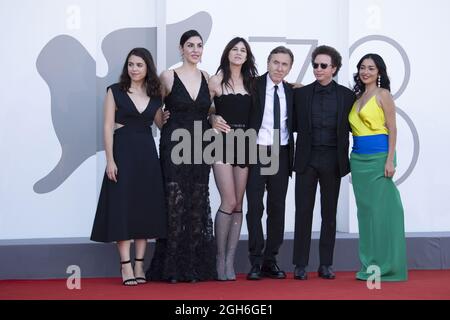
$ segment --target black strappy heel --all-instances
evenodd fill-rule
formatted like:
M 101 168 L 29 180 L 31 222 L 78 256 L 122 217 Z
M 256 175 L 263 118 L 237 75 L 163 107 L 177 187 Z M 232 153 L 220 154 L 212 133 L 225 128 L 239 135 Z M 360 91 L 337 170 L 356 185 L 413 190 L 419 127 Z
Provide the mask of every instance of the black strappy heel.
M 136 286 L 138 283 L 136 279 L 135 278 L 131 278 L 129 279 L 123 280 L 122 284 L 125 286 Z M 121 264 L 122 265 L 131 263 L 131 260 L 127 260 L 129 261 L 122 261 L 120 262 Z M 122 272 L 122 266 L 120 269 L 120 272 Z
M 147 281 L 145 277 L 135 277 L 136 282 L 139 284 L 145 284 Z M 134 259 L 135 261 L 144 262 L 144 258 L 140 259 L 136 258 Z

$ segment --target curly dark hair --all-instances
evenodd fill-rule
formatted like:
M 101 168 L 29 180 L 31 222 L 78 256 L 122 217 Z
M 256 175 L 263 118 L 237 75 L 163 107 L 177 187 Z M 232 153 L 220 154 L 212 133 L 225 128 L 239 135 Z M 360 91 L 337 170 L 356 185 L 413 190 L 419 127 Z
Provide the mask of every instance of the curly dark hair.
M 337 76 L 340 69 L 342 65 L 342 57 L 338 51 L 334 48 L 330 46 L 322 45 L 317 47 L 316 47 L 311 56 L 311 61 L 313 64 L 315 59 L 319 54 L 327 55 L 331 57 L 331 62 L 334 67 L 336 67 L 336 71 L 333 75 L 333 77 Z
M 365 92 L 365 84 L 360 80 L 359 76 L 359 72 L 362 62 L 367 59 L 372 59 L 377 67 L 380 78 L 380 87 L 386 89 L 390 92 L 390 80 L 387 73 L 387 68 L 385 63 L 381 56 L 373 53 L 370 53 L 363 56 L 360 60 L 357 65 L 357 71 L 354 75 L 354 79 L 355 83 L 353 90 L 358 98 Z
M 220 64 L 216 72 L 216 74 L 222 71 L 223 77 L 221 84 L 226 87 L 232 89 L 230 82 L 231 77 L 230 64 L 228 57 L 230 52 L 237 43 L 242 42 L 246 49 L 247 55 L 246 60 L 242 66 L 241 70 L 241 74 L 243 78 L 244 87 L 251 95 L 254 91 L 255 81 L 254 81 L 258 74 L 253 53 L 249 44 L 244 38 L 240 37 L 235 37 L 227 44 L 222 54 Z
M 151 54 L 147 49 L 143 48 L 133 48 L 128 54 L 125 61 L 120 78 L 119 83 L 120 88 L 124 91 L 129 92 L 131 84 L 131 79 L 128 73 L 128 62 L 129 58 L 133 55 L 139 57 L 143 59 L 147 67 L 147 71 L 144 83 L 148 97 L 161 97 L 161 84 L 159 79 L 157 75 L 156 69 L 153 58 Z

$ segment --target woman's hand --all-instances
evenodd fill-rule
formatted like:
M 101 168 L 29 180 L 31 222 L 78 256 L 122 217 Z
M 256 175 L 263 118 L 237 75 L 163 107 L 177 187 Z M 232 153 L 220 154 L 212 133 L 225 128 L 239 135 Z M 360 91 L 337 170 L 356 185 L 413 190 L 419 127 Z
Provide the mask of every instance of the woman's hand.
M 224 119 L 219 115 L 212 114 L 211 116 L 210 114 L 210 123 L 213 129 L 223 132 L 227 133 L 229 132 L 231 128 L 230 127 Z
M 385 165 L 385 177 L 392 178 L 394 176 L 395 172 L 395 168 L 393 162 L 394 161 L 387 161 Z
M 164 108 L 163 107 L 162 118 L 162 125 L 166 124 L 167 121 L 170 117 L 170 112 Z
M 115 182 L 117 182 L 117 179 L 118 169 L 114 161 L 109 161 L 111 162 L 107 162 L 106 171 L 106 173 L 109 179 Z
M 167 121 L 170 117 L 170 112 L 163 107 L 162 107 L 158 109 L 154 117 L 154 122 L 159 129 L 162 129 L 163 126 Z

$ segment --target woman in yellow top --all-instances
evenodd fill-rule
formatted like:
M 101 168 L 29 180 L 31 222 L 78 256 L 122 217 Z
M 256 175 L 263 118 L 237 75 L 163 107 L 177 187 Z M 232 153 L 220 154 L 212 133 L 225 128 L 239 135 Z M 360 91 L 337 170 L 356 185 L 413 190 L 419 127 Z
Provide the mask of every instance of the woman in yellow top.
M 354 90 L 358 98 L 349 115 L 349 119 L 353 135 L 353 147 L 350 159 L 353 188 L 356 200 L 359 230 L 359 255 L 362 266 L 360 271 L 356 274 L 357 279 L 364 280 L 380 272 L 381 281 L 402 281 L 407 280 L 407 267 L 403 209 L 399 192 L 392 179 L 395 173 L 395 160 L 396 137 L 397 133 L 394 102 L 390 92 L 390 82 L 383 59 L 378 54 L 366 54 L 357 65 L 358 71 L 354 78 L 355 82 Z

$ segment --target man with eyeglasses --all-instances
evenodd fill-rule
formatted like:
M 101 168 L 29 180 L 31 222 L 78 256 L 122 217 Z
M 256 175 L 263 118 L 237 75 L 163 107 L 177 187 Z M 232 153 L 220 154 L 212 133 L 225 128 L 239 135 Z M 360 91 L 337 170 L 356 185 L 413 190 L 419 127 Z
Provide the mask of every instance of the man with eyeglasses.
M 306 280 L 308 276 L 306 270 L 309 260 L 311 237 L 312 223 L 317 185 L 320 184 L 321 202 L 321 227 L 319 247 L 320 265 L 318 271 L 319 277 L 326 279 L 334 279 L 335 275 L 332 268 L 336 229 L 336 219 L 337 207 L 341 178 L 350 172 L 350 168 L 348 155 L 350 126 L 348 120 L 348 116 L 355 99 L 354 93 L 349 89 L 336 83 L 333 79 L 337 75 L 342 63 L 341 55 L 334 48 L 327 46 L 319 46 L 313 51 L 311 61 L 316 82 L 294 90 L 295 125 L 297 134 L 294 168 L 296 173 L 295 192 L 295 201 L 296 205 L 293 261 L 295 265 L 294 278 L 300 280 Z

